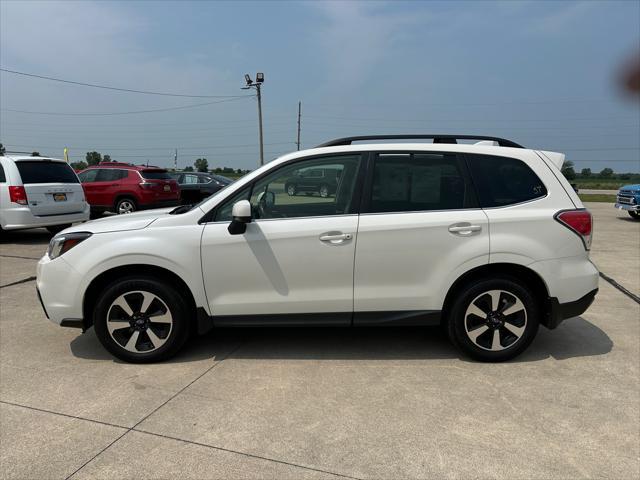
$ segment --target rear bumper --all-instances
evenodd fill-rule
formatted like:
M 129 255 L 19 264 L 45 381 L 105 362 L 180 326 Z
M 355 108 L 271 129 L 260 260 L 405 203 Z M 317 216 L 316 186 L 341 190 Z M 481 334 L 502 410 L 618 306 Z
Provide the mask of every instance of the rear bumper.
M 616 203 L 615 208 L 628 211 L 640 211 L 640 205 L 632 205 L 628 204 Z
M 572 318 L 580 315 L 586 311 L 593 302 L 598 291 L 597 288 L 575 301 L 560 304 L 556 297 L 549 298 L 549 306 L 547 318 L 542 322 L 547 328 L 552 329 L 556 328 L 564 319 Z
M 89 220 L 90 212 L 90 208 L 87 203 L 83 211 L 69 214 L 44 216 L 35 216 L 28 207 L 10 208 L 3 210 L 0 219 L 0 224 L 4 230 L 12 230 L 32 228 L 45 227 L 83 222 Z

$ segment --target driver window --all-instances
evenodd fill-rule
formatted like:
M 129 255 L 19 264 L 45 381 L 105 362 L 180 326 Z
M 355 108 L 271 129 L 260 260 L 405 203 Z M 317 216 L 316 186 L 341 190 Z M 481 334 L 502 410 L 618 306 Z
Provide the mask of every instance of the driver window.
M 341 156 L 320 157 L 302 161 L 279 168 L 254 184 L 250 200 L 254 218 L 259 219 L 288 218 L 315 216 L 338 215 L 348 213 L 353 195 L 358 168 L 360 161 L 360 155 L 339 155 Z

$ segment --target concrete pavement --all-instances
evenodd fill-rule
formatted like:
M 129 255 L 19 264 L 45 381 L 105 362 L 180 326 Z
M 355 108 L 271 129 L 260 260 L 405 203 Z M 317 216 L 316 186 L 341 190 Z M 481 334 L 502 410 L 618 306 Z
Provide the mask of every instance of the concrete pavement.
M 542 328 L 530 349 L 515 361 L 503 364 L 480 364 L 466 360 L 450 346 L 439 329 L 300 329 L 222 330 L 192 341 L 180 356 L 158 365 L 129 365 L 114 360 L 100 346 L 92 330 L 83 335 L 75 330 L 60 328 L 46 321 L 29 282 L 0 289 L 0 477 L 5 478 L 518 478 L 640 477 L 640 305 L 602 280 L 595 304 L 583 316 L 565 321 L 555 332 Z M 640 223 L 628 221 L 609 204 L 589 204 L 596 220 L 592 259 L 605 273 L 638 294 Z M 50 236 L 35 231 L 13 237 L 0 246 L 0 283 L 35 272 L 35 260 L 44 250 Z

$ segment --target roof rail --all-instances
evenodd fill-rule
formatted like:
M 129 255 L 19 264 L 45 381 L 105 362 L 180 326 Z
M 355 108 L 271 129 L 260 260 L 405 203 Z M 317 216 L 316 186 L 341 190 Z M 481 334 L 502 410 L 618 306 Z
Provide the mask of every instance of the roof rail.
M 346 137 L 332 140 L 317 146 L 316 148 L 334 146 L 341 146 L 350 145 L 356 141 L 383 140 L 416 139 L 432 139 L 433 143 L 456 144 L 458 140 L 482 140 L 495 141 L 499 146 L 517 148 L 524 148 L 524 147 L 512 141 L 498 137 L 478 135 L 447 135 L 409 134 L 393 134 L 389 135 L 378 135 L 358 136 Z

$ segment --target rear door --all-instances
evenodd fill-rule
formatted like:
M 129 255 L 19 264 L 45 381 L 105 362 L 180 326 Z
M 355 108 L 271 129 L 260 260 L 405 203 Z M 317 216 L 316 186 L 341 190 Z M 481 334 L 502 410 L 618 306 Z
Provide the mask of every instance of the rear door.
M 354 279 L 354 324 L 385 322 L 393 319 L 425 318 L 423 314 L 436 313 L 441 310 L 448 285 L 464 271 L 489 262 L 489 237 L 487 216 L 478 206 L 463 156 L 454 153 L 416 151 L 373 154 L 366 182 L 358 230 Z
M 76 174 L 68 164 L 62 161 L 48 160 L 17 160 L 16 165 L 27 196 L 29 208 L 34 215 L 41 216 L 59 215 L 82 212 L 86 205 L 83 189 Z

